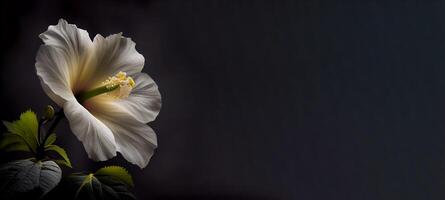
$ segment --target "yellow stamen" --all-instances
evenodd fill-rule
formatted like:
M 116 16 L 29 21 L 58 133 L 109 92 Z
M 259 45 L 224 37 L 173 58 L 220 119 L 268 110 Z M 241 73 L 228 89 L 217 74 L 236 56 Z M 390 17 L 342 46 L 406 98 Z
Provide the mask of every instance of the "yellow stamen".
M 109 77 L 105 82 L 104 80 L 103 85 L 107 85 L 108 88 L 115 87 L 116 85 L 123 86 L 129 86 L 132 88 L 134 87 L 135 83 L 133 79 L 131 77 L 127 76 L 125 72 L 120 71 L 119 73 L 112 77 Z

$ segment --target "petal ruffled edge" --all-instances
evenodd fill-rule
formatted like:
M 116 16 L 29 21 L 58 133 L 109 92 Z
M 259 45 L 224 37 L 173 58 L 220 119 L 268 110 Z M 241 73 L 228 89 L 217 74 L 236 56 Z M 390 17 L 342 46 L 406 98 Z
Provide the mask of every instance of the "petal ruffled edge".
M 136 49 L 136 43 L 130 38 L 122 36 L 122 32 L 108 36 L 105 39 L 102 35 L 98 34 L 94 37 L 93 44 L 93 52 L 88 64 L 88 70 L 87 74 L 94 74 L 94 79 L 90 79 L 88 85 L 92 87 L 91 89 L 100 85 L 106 78 L 116 75 L 119 71 L 125 72 L 129 75 L 133 75 L 142 71 L 146 59 Z
M 47 31 L 39 35 L 44 43 L 39 49 L 36 58 L 36 70 L 40 80 L 41 80 L 41 84 L 48 96 L 60 106 L 74 98 L 72 90 L 75 80 L 83 69 L 85 63 L 92 46 L 92 42 L 87 31 L 77 28 L 74 24 L 70 24 L 61 18 L 57 25 L 53 25 L 49 26 Z
M 62 54 L 59 50 L 49 46 L 44 46 L 42 45 L 37 52 L 36 63 L 35 65 L 37 74 L 41 83 L 42 88 L 49 97 L 61 107 L 67 101 L 74 99 L 74 95 L 71 90 L 69 82 L 67 77 L 69 73 L 65 70 L 58 67 L 59 66 L 66 65 L 66 61 L 62 58 Z

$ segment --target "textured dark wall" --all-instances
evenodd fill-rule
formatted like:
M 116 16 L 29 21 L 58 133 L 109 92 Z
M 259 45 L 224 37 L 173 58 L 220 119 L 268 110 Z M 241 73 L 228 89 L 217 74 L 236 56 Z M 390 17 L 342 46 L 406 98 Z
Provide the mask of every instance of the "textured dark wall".
M 12 120 L 28 107 L 39 111 L 50 102 L 41 88 L 34 67 L 35 54 L 41 42 L 37 36 L 61 17 L 89 31 L 91 38 L 97 33 L 104 35 L 120 32 L 136 41 L 138 50 L 147 60 L 144 71 L 151 75 L 158 84 L 163 97 L 163 108 L 157 120 L 151 124 L 159 137 L 159 147 L 149 166 L 142 171 L 126 162 L 120 157 L 104 163 L 94 163 L 88 160 L 83 148 L 64 123 L 58 131 L 62 145 L 67 146 L 76 169 L 95 169 L 104 164 L 119 163 L 129 168 L 134 176 L 137 196 L 141 199 L 367 199 L 445 199 L 445 8 L 444 1 L 406 1 L 391 3 L 385 1 L 337 2 L 299 1 L 152 1 L 148 2 L 126 1 L 54 1 L 2 3 L 1 60 L 0 77 L 1 119 Z

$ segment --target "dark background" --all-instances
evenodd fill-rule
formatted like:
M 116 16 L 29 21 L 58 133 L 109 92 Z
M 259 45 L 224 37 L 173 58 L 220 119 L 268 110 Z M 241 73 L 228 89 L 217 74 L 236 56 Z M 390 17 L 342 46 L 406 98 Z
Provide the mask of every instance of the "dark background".
M 37 35 L 62 18 L 90 32 L 90 38 L 99 33 L 105 35 L 120 32 L 136 41 L 136 49 L 146 57 L 145 70 L 158 84 L 163 97 L 163 107 L 157 120 L 150 124 L 158 134 L 159 148 L 148 166 L 142 170 L 119 157 L 105 163 L 94 163 L 88 159 L 82 146 L 70 132 L 65 121 L 58 130 L 59 143 L 67 148 L 76 169 L 93 170 L 106 164 L 120 164 L 130 169 L 136 185 L 135 192 L 140 199 L 393 199 L 445 199 L 445 1 L 403 1 L 390 3 L 386 1 L 337 2 L 303 1 L 70 1 L 55 1 L 1 3 L 1 66 L 0 70 L 1 119 L 12 120 L 28 107 L 40 112 L 50 101 L 41 88 L 34 66 L 36 52 L 41 42 Z

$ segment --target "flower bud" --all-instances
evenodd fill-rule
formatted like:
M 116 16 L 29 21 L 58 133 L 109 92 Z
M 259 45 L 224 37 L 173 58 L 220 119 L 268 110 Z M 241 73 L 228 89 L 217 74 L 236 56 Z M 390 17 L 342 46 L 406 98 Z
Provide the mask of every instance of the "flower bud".
M 46 109 L 45 107 L 44 115 L 44 119 L 49 120 L 50 120 L 54 117 L 54 113 L 55 113 L 54 109 L 51 105 L 47 105 Z

